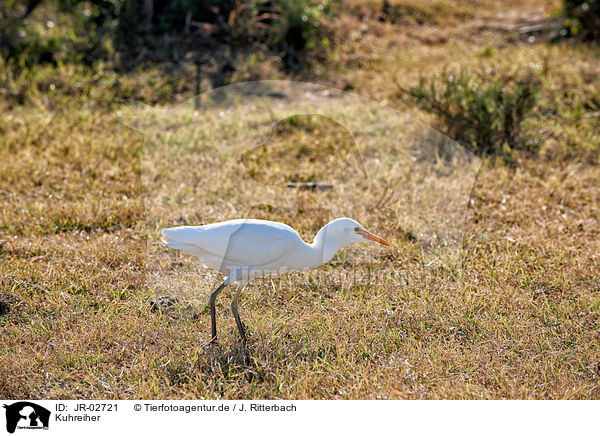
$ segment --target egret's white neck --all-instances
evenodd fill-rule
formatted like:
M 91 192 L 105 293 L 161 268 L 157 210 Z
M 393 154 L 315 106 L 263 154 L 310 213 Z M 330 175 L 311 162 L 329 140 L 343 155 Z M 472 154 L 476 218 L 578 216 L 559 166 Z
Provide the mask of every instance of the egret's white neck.
M 345 242 L 327 235 L 328 229 L 328 224 L 320 229 L 310 246 L 313 252 L 315 258 L 316 266 L 329 262 L 333 257 L 339 248 L 345 244 Z

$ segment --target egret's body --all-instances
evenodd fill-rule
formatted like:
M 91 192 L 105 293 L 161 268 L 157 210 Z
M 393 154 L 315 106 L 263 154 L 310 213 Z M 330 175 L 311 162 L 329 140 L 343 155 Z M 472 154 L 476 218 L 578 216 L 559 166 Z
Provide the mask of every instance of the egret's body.
M 232 302 L 232 310 L 242 338 L 246 340 L 245 333 L 237 308 L 237 302 L 242 288 L 256 276 L 271 273 L 280 273 L 314 268 L 328 262 L 339 248 L 347 244 L 369 240 L 389 245 L 385 240 L 368 232 L 354 220 L 347 218 L 340 218 L 329 223 L 318 232 L 311 244 L 305 242 L 295 230 L 288 225 L 272 221 L 245 219 L 232 220 L 199 226 L 183 226 L 164 229 L 162 233 L 169 248 L 179 249 L 188 254 L 198 257 L 205 266 L 227 275 L 226 281 L 211 294 L 210 301 L 212 328 L 212 340 L 216 339 L 215 301 L 217 296 L 226 285 L 236 282 L 239 286 Z

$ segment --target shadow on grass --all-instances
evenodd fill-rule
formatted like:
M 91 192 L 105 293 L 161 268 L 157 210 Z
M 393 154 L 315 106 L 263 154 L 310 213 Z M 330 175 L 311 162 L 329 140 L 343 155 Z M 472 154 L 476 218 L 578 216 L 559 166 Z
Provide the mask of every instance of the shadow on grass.
M 264 380 L 264 372 L 259 363 L 259 359 L 255 357 L 256 351 L 256 344 L 250 339 L 247 343 L 239 342 L 231 344 L 222 344 L 218 342 L 206 345 L 198 354 L 198 367 L 205 376 L 212 377 L 221 377 L 228 380 L 243 377 L 249 383 L 262 383 Z

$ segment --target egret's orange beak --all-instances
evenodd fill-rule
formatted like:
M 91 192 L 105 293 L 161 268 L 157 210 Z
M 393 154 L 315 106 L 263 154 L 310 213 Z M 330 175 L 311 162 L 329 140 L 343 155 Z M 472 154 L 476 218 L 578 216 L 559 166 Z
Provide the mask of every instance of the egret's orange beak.
M 381 244 L 388 246 L 390 245 L 387 241 L 380 237 L 376 235 L 365 230 L 360 229 L 357 233 L 361 234 L 365 239 L 380 243 Z

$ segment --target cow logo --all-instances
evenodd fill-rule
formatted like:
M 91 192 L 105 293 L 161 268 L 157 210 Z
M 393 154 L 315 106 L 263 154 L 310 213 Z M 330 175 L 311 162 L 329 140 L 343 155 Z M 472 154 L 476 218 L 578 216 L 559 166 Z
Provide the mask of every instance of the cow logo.
M 34 403 L 25 401 L 23 401 L 3 406 L 6 410 L 6 428 L 9 433 L 14 433 L 16 429 L 48 429 L 51 412 L 45 408 Z

